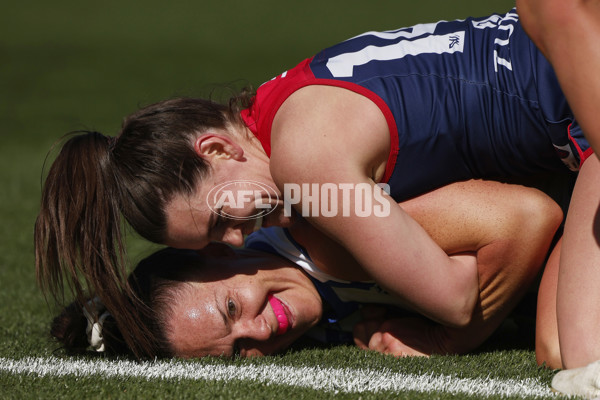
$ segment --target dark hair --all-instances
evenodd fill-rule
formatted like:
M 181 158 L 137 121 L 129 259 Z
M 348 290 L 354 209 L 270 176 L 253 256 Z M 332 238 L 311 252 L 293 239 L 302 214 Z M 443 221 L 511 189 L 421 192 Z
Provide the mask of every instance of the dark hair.
M 136 356 L 144 356 L 153 346 L 147 339 L 149 335 L 137 322 L 138 316 L 133 313 L 134 308 L 118 293 L 125 292 L 130 302 L 137 302 L 126 279 L 123 217 L 144 238 L 157 243 L 164 242 L 166 225 L 165 206 L 175 194 L 192 194 L 198 180 L 207 174 L 209 167 L 193 150 L 193 138 L 209 128 L 224 128 L 230 123 L 239 122 L 239 107 L 249 106 L 250 93 L 245 93 L 240 101 L 232 100 L 228 106 L 202 99 L 180 98 L 163 101 L 141 109 L 125 119 L 119 137 L 111 138 L 96 132 L 78 132 L 66 142 L 50 169 L 43 188 L 40 211 L 35 224 L 34 237 L 37 281 L 45 294 L 50 293 L 59 304 L 65 304 L 64 293 L 65 286 L 74 295 L 80 308 L 84 305 L 86 289 L 90 296 L 98 296 L 113 316 L 123 335 L 123 339 Z
M 142 357 L 146 358 L 163 357 L 173 357 L 175 354 L 168 340 L 169 320 L 183 283 L 196 280 L 192 272 L 201 268 L 202 259 L 195 251 L 166 248 L 155 253 L 141 261 L 128 279 L 133 293 L 137 297 L 135 302 L 128 293 L 122 292 L 123 301 L 131 306 L 135 320 L 135 324 L 142 327 L 147 335 L 146 340 L 149 344 Z M 67 306 L 53 321 L 50 332 L 61 344 L 68 354 L 80 354 L 88 351 L 89 345 L 86 331 L 88 321 L 82 310 L 83 306 L 76 301 Z M 119 328 L 112 314 L 103 322 L 102 333 L 106 353 L 113 355 L 133 355 L 141 358 L 124 340 L 123 329 Z M 88 307 L 88 311 L 97 320 L 102 311 L 93 310 L 94 307 Z

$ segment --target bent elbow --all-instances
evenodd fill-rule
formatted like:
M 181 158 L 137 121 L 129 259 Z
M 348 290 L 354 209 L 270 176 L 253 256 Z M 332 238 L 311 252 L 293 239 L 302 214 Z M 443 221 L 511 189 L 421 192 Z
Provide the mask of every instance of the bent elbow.
M 455 263 L 452 276 L 447 279 L 444 289 L 439 292 L 439 299 L 443 299 L 446 309 L 444 321 L 441 324 L 455 328 L 461 328 L 467 326 L 471 321 L 479 299 L 479 281 L 476 256 L 471 255 L 467 255 L 464 257 L 455 257 L 453 260 Z
M 546 236 L 553 237 L 562 222 L 564 218 L 563 212 L 559 205 L 553 200 L 541 192 L 539 197 L 532 200 L 522 207 L 523 216 L 520 219 L 519 230 L 522 232 L 529 232 L 536 235 L 546 233 Z
M 462 295 L 461 298 L 453 297 L 449 297 L 441 295 L 436 298 L 439 300 L 444 298 L 443 305 L 438 302 L 436 306 L 428 311 L 422 309 L 418 311 L 431 320 L 447 328 L 463 328 L 471 323 L 474 314 L 475 304 L 478 297 L 477 295 L 474 301 L 472 297 L 466 298 Z
M 447 304 L 448 306 L 444 313 L 444 317 L 437 322 L 447 327 L 454 328 L 463 328 L 470 324 L 473 318 L 474 311 L 476 307 L 476 304 L 479 298 L 477 290 L 470 295 L 466 296 L 463 294 L 448 301 Z
M 470 324 L 472 320 L 474 308 L 474 302 L 466 302 L 461 306 L 456 308 L 453 313 L 452 317 L 447 326 L 454 328 L 463 328 Z

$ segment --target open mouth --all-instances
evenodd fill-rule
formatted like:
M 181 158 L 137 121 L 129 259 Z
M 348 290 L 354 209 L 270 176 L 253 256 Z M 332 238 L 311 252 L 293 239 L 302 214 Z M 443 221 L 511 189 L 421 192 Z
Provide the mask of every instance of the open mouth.
M 271 294 L 268 295 L 268 300 L 274 312 L 278 322 L 278 327 L 276 335 L 280 335 L 284 334 L 287 330 L 289 326 L 289 320 L 285 312 L 285 309 L 281 301 Z

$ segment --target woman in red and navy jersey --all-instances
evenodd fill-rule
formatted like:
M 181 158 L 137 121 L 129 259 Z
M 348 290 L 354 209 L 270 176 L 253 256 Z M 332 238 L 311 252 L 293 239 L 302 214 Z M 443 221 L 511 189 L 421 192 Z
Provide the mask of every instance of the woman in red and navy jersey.
M 55 293 L 62 289 L 62 272 L 81 273 L 110 308 L 125 308 L 109 294 L 119 289 L 122 240 L 120 225 L 121 214 L 146 239 L 180 248 L 201 248 L 213 240 L 241 246 L 244 236 L 254 228 L 257 215 L 262 215 L 266 225 L 290 226 L 298 214 L 317 229 L 340 243 L 371 277 L 418 312 L 446 326 L 469 325 L 479 294 L 477 266 L 449 256 L 395 203 L 453 182 L 474 178 L 511 179 L 580 170 L 578 179 L 595 179 L 599 165 L 588 146 L 548 63 L 526 36 L 514 10 L 504 15 L 420 25 L 388 32 L 368 32 L 327 49 L 259 87 L 251 103 L 241 110 L 198 99 L 175 99 L 146 107 L 127 118 L 117 139 L 90 132 L 67 141 L 46 179 L 41 209 L 36 226 L 36 259 L 40 281 Z M 585 217 L 571 237 L 591 241 L 591 218 Z M 577 208 L 598 203 L 576 189 L 573 203 Z M 82 293 L 81 286 L 73 282 L 75 293 Z M 288 212 L 293 199 L 295 213 Z

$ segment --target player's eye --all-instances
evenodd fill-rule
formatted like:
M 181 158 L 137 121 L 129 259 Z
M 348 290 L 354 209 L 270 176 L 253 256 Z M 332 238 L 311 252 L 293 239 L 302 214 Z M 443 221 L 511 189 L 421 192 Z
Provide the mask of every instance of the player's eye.
M 233 300 L 232 299 L 228 299 L 227 304 L 227 312 L 229 316 L 233 318 L 235 316 L 237 309 L 237 308 Z

